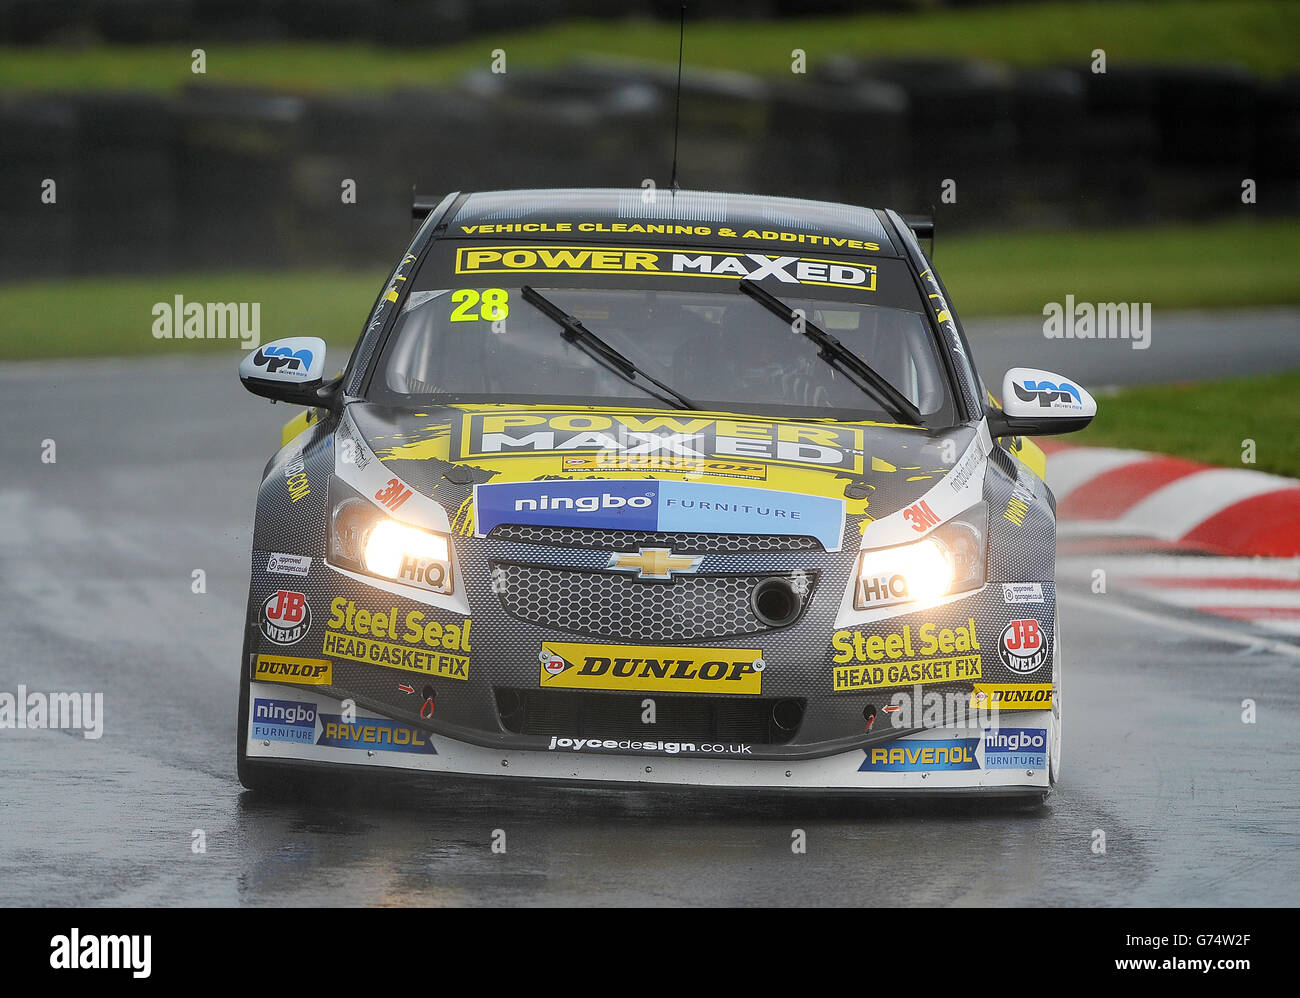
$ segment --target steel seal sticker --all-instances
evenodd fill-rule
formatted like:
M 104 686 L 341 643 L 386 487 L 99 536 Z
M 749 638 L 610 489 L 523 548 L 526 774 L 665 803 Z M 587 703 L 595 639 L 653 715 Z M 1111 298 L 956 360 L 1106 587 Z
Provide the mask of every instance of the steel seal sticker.
M 426 621 L 424 611 L 411 610 L 402 615 L 395 606 L 387 611 L 362 609 L 345 597 L 337 597 L 332 601 L 322 648 L 322 654 L 385 667 L 464 681 L 468 681 L 471 620 L 467 618 L 459 622 Z
M 838 692 L 976 679 L 982 678 L 982 666 L 974 618 L 968 618 L 967 624 L 944 628 L 933 622 L 922 623 L 914 632 L 911 624 L 904 624 L 901 629 L 884 635 L 868 634 L 855 630 L 838 630 L 831 636 L 834 650 L 833 691 Z M 941 652 L 945 657 L 931 658 Z
M 504 523 L 644 531 L 701 531 L 714 533 L 804 535 L 816 537 L 827 551 L 839 551 L 845 516 L 844 500 L 743 486 L 641 479 L 632 481 L 585 480 L 479 484 L 475 486 L 476 536 L 485 536 L 495 527 Z
M 762 689 L 762 652 L 758 649 L 705 648 L 620 645 L 598 645 L 545 641 L 541 645 L 540 687 L 547 688 L 687 693 L 760 694 Z

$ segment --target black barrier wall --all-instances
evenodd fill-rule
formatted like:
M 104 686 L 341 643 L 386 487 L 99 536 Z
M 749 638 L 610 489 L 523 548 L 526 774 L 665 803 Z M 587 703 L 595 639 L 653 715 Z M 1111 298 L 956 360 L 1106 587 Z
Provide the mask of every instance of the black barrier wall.
M 586 60 L 557 70 L 472 74 L 453 87 L 365 97 L 304 97 L 201 86 L 175 95 L 29 96 L 0 100 L 1 279 L 235 267 L 288 267 L 385 262 L 409 230 L 410 193 L 511 187 L 667 185 L 671 168 L 674 70 Z M 1080 66 L 1025 70 L 972 61 L 838 59 L 795 84 L 728 72 L 686 71 L 681 104 L 680 176 L 683 186 L 821 198 L 916 211 L 935 207 L 944 230 L 1134 224 L 1226 216 L 1241 210 L 1242 180 L 1256 180 L 1258 201 L 1251 213 L 1288 214 L 1300 211 L 1300 76 L 1264 82 L 1234 67 L 1116 67 L 1101 75 Z M 56 181 L 55 203 L 40 199 L 45 180 Z M 355 184 L 355 203 L 344 202 L 346 181 Z

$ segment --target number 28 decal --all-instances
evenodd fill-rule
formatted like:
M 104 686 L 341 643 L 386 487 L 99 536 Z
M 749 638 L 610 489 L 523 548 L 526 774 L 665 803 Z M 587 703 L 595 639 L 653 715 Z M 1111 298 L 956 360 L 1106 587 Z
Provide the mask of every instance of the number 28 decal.
M 509 313 L 508 290 L 499 288 L 488 288 L 480 292 L 474 289 L 460 289 L 453 292 L 451 296 L 452 302 L 459 303 L 450 316 L 450 322 L 481 321 L 497 322 L 506 319 Z
M 913 530 L 923 533 L 940 522 L 940 517 L 932 511 L 927 502 L 923 500 L 903 510 L 903 516 L 911 525 Z

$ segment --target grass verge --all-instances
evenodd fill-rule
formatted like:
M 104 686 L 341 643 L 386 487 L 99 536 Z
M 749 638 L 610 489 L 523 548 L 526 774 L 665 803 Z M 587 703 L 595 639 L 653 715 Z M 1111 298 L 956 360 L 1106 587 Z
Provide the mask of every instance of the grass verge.
M 838 52 L 865 55 L 941 55 L 992 59 L 1019 65 L 1086 64 L 1102 48 L 1111 67 L 1127 62 L 1210 63 L 1236 62 L 1268 77 L 1294 71 L 1300 57 L 1300 6 L 1292 0 L 1147 0 L 1143 2 L 1061 2 L 973 9 L 937 9 L 906 15 L 872 14 L 771 21 L 696 21 L 688 30 L 686 54 L 690 65 L 788 76 L 794 47 L 805 50 L 809 66 Z M 351 93 L 447 83 L 471 68 L 487 68 L 493 49 L 505 49 L 510 70 L 556 65 L 586 54 L 672 62 L 677 50 L 677 25 L 669 22 L 579 20 L 525 32 L 503 32 L 444 47 L 392 50 L 365 44 L 290 43 L 205 45 L 207 82 L 295 91 Z M 196 82 L 190 68 L 191 43 L 169 45 L 0 48 L 0 91 L 123 89 L 169 92 Z
M 1296 443 L 1296 429 L 1300 424 L 1300 369 L 1266 376 L 1228 379 L 1211 383 L 1130 388 L 1098 399 L 1098 415 L 1089 428 L 1066 439 L 1073 444 L 1139 449 L 1177 456 L 1219 466 L 1255 470 L 1300 478 L 1300 449 Z M 1248 440 L 1254 442 L 1255 464 L 1242 462 Z

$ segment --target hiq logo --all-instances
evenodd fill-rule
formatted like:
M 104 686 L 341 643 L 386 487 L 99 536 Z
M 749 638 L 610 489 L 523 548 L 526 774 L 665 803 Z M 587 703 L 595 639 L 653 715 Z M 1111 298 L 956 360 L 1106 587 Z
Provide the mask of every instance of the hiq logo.
M 1037 381 L 1026 379 L 1023 385 L 1013 382 L 1014 390 L 1021 401 L 1028 402 L 1036 398 L 1040 406 L 1048 407 L 1058 402 L 1069 403 L 1072 398 L 1075 404 L 1082 405 L 1081 395 L 1077 387 L 1067 382 L 1054 383 L 1044 380 Z
M 269 374 L 296 374 L 305 377 L 314 359 L 312 351 L 305 349 L 294 350 L 286 346 L 272 346 L 259 349 L 253 361 L 256 366 L 266 368 Z
M 985 731 L 985 752 L 1040 752 L 1046 750 L 1046 732 L 1042 729 L 999 729 Z

